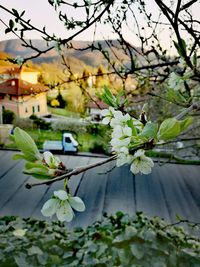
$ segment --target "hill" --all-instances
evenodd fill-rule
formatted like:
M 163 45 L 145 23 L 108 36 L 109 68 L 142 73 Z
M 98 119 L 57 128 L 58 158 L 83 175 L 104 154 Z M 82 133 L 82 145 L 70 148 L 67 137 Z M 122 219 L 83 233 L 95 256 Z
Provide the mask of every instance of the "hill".
M 80 64 L 80 66 L 87 65 L 92 67 L 96 67 L 100 65 L 100 64 L 107 65 L 104 56 L 100 52 L 95 50 L 92 51 L 84 48 L 91 44 L 91 42 L 83 41 L 73 41 L 72 44 L 77 49 L 72 49 L 64 47 L 63 49 L 64 55 L 74 62 L 77 61 L 76 64 Z M 0 41 L 0 51 L 7 53 L 15 57 L 17 56 L 28 57 L 35 55 L 34 51 L 21 45 L 21 40 L 17 39 L 9 39 L 11 40 Z M 117 46 L 118 45 L 116 40 L 112 40 L 112 44 L 109 48 L 106 41 L 95 41 L 95 45 L 101 44 L 102 48 L 107 50 L 111 55 L 116 55 L 119 60 L 125 62 L 125 64 L 128 64 L 129 58 L 123 51 L 118 49 Z M 55 49 L 48 52 L 33 60 L 34 63 L 48 63 L 56 61 L 59 59 L 59 55 Z M 31 40 L 34 46 L 41 50 L 45 50 L 46 46 L 46 42 L 43 40 Z M 110 57 L 114 60 L 113 56 Z

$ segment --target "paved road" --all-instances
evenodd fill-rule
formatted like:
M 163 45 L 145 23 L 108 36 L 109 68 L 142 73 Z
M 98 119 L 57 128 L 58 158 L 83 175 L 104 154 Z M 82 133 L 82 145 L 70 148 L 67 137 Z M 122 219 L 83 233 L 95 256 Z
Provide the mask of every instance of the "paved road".
M 101 220 L 105 212 L 110 214 L 120 210 L 132 215 L 137 211 L 142 211 L 146 214 L 152 216 L 157 215 L 171 222 L 174 222 L 178 213 L 182 218 L 200 222 L 200 192 L 199 188 L 200 182 L 200 166 L 169 164 L 162 166 L 156 165 L 151 174 L 146 176 L 140 175 L 132 176 L 127 165 L 119 168 L 113 168 L 113 161 L 102 166 L 78 175 L 70 180 L 70 185 L 73 193 L 81 197 L 84 201 L 86 205 L 86 211 L 83 213 L 77 213 L 76 217 L 69 227 L 80 226 L 86 226 L 97 220 Z M 23 161 L 13 161 L 12 156 L 15 152 L 0 150 L 0 216 L 7 215 L 18 215 L 23 217 L 27 217 L 31 216 L 37 218 L 44 219 L 40 211 L 44 202 L 51 197 L 53 191 L 62 188 L 61 181 L 50 186 L 45 185 L 28 190 L 24 187 L 27 182 L 34 182 L 34 179 L 22 173 Z M 60 155 L 65 164 L 71 168 L 96 162 L 103 159 L 93 157 L 71 156 Z

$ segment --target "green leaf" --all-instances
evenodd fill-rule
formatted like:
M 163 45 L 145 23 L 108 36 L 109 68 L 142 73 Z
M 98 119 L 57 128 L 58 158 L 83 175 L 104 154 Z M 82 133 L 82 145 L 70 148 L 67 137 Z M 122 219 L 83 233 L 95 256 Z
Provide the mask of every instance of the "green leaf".
M 118 107 L 116 97 L 111 93 L 110 89 L 106 86 L 104 86 L 104 89 L 103 94 L 99 95 L 101 94 L 97 93 L 96 94 L 102 101 L 108 105 L 116 108 Z
M 17 266 L 21 267 L 26 266 L 30 266 L 30 265 L 27 260 L 26 254 L 24 253 L 18 253 L 18 255 L 14 256 L 14 259 L 17 265 Z
M 143 258 L 142 257 L 144 256 L 144 250 L 140 248 L 142 247 L 136 244 L 131 244 L 130 247 L 132 253 L 134 257 L 135 257 L 139 260 Z
M 53 177 L 49 174 L 49 168 L 40 163 L 37 163 L 27 162 L 25 166 L 25 169 L 22 171 L 25 173 L 33 176 L 38 179 L 48 179 Z
M 153 123 L 147 122 L 142 131 L 140 135 L 140 136 L 145 137 L 148 139 L 150 138 L 154 139 L 156 137 L 158 130 L 158 125 L 157 123 Z
M 26 161 L 26 157 L 22 154 L 17 154 L 13 155 L 12 159 L 14 160 L 25 159 Z
M 10 28 L 6 28 L 5 30 L 5 34 L 9 33 L 10 31 L 11 33 L 11 29 Z
M 197 55 L 196 51 L 194 51 L 194 55 L 193 56 L 192 61 L 195 67 L 197 66 Z
M 191 117 L 189 117 L 181 121 L 179 121 L 180 125 L 181 132 L 185 130 L 192 124 L 193 120 L 193 118 Z
M 127 121 L 127 125 L 132 129 L 132 136 L 137 136 L 137 130 L 133 123 L 132 117 L 131 119 Z
M 38 162 L 34 163 L 32 162 L 28 162 L 25 164 L 25 168 L 28 170 L 34 168 L 40 168 L 48 171 L 48 167 L 44 165 L 41 163 L 36 163 Z
M 37 246 L 33 246 L 29 248 L 28 251 L 27 250 L 29 256 L 34 255 L 42 255 L 43 254 L 42 250 L 38 247 Z
M 29 161 L 33 162 L 39 159 L 40 159 L 40 154 L 35 143 L 31 137 L 23 130 L 17 127 L 16 127 L 14 131 L 14 139 L 16 144 L 18 148 L 24 155 L 24 156 L 28 162 Z
M 12 9 L 14 16 L 19 17 L 20 17 L 18 11 L 16 9 L 12 8 Z
M 184 57 L 186 54 L 186 43 L 184 39 L 183 40 L 182 38 L 180 43 L 173 41 L 174 45 L 177 50 L 178 54 L 182 57 Z
M 170 118 L 165 120 L 164 120 L 160 126 L 157 137 L 158 137 L 159 140 L 164 140 L 164 141 L 177 137 L 180 133 L 181 129 L 180 124 L 175 118 Z
M 176 91 L 172 88 L 168 88 L 167 92 L 167 96 L 166 96 L 168 101 L 177 103 L 178 104 L 186 103 L 187 102 L 186 98 L 182 95 L 181 95 L 179 91 Z
M 9 26 L 11 30 L 13 29 L 14 25 L 14 21 L 13 20 L 9 20 Z

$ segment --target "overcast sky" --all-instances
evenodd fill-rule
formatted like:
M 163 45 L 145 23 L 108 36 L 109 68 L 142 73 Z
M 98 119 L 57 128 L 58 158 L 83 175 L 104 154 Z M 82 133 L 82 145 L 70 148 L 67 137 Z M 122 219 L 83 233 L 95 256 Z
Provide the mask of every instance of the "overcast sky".
M 69 34 L 64 28 L 62 24 L 59 20 L 56 12 L 53 7 L 49 4 L 47 0 L 0 0 L 0 4 L 8 8 L 13 8 L 20 11 L 26 10 L 25 18 L 29 19 L 29 17 L 34 25 L 42 29 L 42 27 L 46 25 L 49 33 L 55 33 L 61 37 L 65 37 Z M 15 38 L 12 33 L 4 34 L 5 29 L 4 25 L 0 21 L 0 40 Z M 109 29 L 105 27 L 99 27 L 97 35 L 98 39 L 103 39 L 103 36 L 106 37 L 106 32 L 110 31 Z M 86 40 L 92 40 L 93 36 L 93 32 L 90 28 L 90 30 L 80 36 L 79 39 Z M 0 17 L 3 21 L 7 21 L 11 18 L 9 14 L 0 9 Z M 40 36 L 32 32 L 26 37 L 31 38 L 40 38 Z M 77 18 L 81 18 L 83 16 L 82 12 L 78 9 L 76 9 L 76 14 L 75 14 Z M 66 11 L 70 17 L 74 15 L 69 8 Z
M 0 0 L 0 4 L 8 8 L 14 8 L 20 11 L 26 10 L 25 18 L 29 19 L 29 17 L 34 25 L 42 29 L 42 27 L 46 25 L 49 33 L 51 34 L 54 33 L 58 36 L 66 38 L 70 35 L 70 32 L 66 31 L 63 26 L 61 22 L 60 22 L 54 9 L 48 2 L 48 0 Z M 112 35 L 108 26 L 98 26 L 98 31 L 97 29 L 96 39 L 101 39 L 110 37 L 114 39 L 116 36 Z M 153 0 L 145 0 L 148 6 L 148 10 L 152 12 L 155 20 L 156 20 L 158 13 L 158 8 Z M 0 22 L 0 40 L 16 38 L 12 33 L 6 34 L 4 33 L 5 29 L 4 25 Z M 160 30 L 160 36 L 164 46 L 169 46 L 169 36 L 170 32 L 168 30 L 164 31 Z M 78 40 L 93 40 L 93 30 L 89 29 L 88 31 L 78 37 Z M 80 12 L 79 9 L 76 9 L 76 13 L 73 13 L 68 7 L 66 11 L 68 15 L 72 16 L 76 15 L 76 17 L 81 19 L 83 17 L 83 13 Z M 125 28 L 124 32 L 126 39 L 133 40 L 132 44 L 137 45 L 137 39 L 128 32 Z M 8 22 L 11 17 L 7 13 L 0 9 L 0 17 L 3 21 Z M 199 21 L 200 7 L 200 3 L 195 4 L 193 11 L 195 17 L 196 16 Z M 25 37 L 33 39 L 36 38 L 41 38 L 41 36 L 35 33 L 31 33 Z M 141 27 L 143 22 L 141 17 L 139 23 Z M 171 0 L 165 0 L 166 3 Z

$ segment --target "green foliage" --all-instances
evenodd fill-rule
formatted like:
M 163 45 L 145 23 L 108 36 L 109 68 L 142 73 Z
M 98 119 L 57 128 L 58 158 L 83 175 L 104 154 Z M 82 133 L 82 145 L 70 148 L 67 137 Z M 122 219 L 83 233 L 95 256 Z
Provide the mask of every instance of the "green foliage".
M 187 48 L 186 43 L 184 39 L 181 39 L 179 43 L 174 41 L 173 42 L 176 49 L 179 55 L 184 58 L 186 54 L 186 46 Z
M 22 153 L 22 155 L 16 156 L 15 155 L 14 159 L 19 159 L 20 157 L 26 159 L 27 161 L 34 162 L 40 159 L 40 154 L 35 143 L 29 134 L 28 134 L 23 130 L 17 127 L 16 127 L 14 131 L 14 141 L 17 147 Z
M 187 129 L 192 123 L 193 122 L 193 118 L 191 117 L 187 117 L 187 118 L 181 121 L 180 120 L 180 125 L 181 131 L 183 131 Z
M 76 118 L 80 118 L 80 114 L 79 113 L 70 111 L 65 108 L 66 109 L 56 108 L 52 108 L 48 107 L 49 112 L 53 114 L 63 116 Z
M 102 143 L 96 142 L 94 142 L 90 148 L 89 151 L 93 153 L 100 153 L 104 154 L 108 151 L 106 151 L 103 141 Z
M 3 267 L 31 266 L 29 267 L 43 266 L 47 267 L 58 266 L 66 266 L 70 267 L 74 266 L 89 267 L 95 266 L 102 267 L 112 266 L 129 267 L 159 267 L 175 267 L 179 266 L 190 267 L 200 267 L 200 243 L 199 239 L 188 235 L 182 228 L 168 225 L 162 220 L 157 217 L 149 219 L 141 213 L 137 213 L 133 219 L 119 212 L 116 215 L 106 218 L 101 222 L 97 222 L 85 229 L 80 228 L 69 231 L 66 229 L 66 225 L 58 222 L 51 222 L 39 221 L 32 219 L 22 219 L 11 217 L 5 217 L 0 220 L 0 238 L 1 242 L 0 249 L 0 266 Z M 23 233 L 16 236 L 16 232 Z
M 144 127 L 140 135 L 141 136 L 142 136 L 148 139 L 151 138 L 153 139 L 157 137 L 156 136 L 158 131 L 158 124 L 156 123 L 147 122 Z
M 43 144 L 45 140 L 59 140 L 59 142 L 62 138 L 62 133 L 59 131 L 46 131 L 48 130 L 29 129 L 30 130 L 26 130 L 29 135 L 33 138 L 38 148 L 42 149 Z
M 124 94 L 123 92 L 119 92 L 115 97 L 107 86 L 104 86 L 103 88 L 104 90 L 102 94 L 97 93 L 97 95 L 102 101 L 108 105 L 113 107 L 117 109 L 127 104 L 127 100 L 122 98 Z
M 3 124 L 12 124 L 16 116 L 15 116 L 14 112 L 10 110 L 5 110 L 4 108 L 3 113 Z
M 94 135 L 98 135 L 105 136 L 105 132 L 109 129 L 108 128 L 106 125 L 96 124 L 90 123 L 92 124 L 88 124 L 86 127 L 87 132 Z
M 51 129 L 51 123 L 47 122 L 43 119 L 38 117 L 34 114 L 32 114 L 29 118 L 31 119 L 36 126 L 36 127 L 40 129 L 47 130 Z
M 52 123 L 52 129 L 56 131 L 69 132 L 74 133 L 78 135 L 78 134 L 82 134 L 86 132 L 86 126 L 82 123 L 81 123 L 77 120 L 78 121 L 71 120 L 73 121 L 67 120 L 61 120 L 53 122 Z
M 45 152 L 41 156 L 34 141 L 30 136 L 30 135 L 21 129 L 17 127 L 14 131 L 13 141 L 15 142 L 19 150 L 21 150 L 22 154 L 17 154 L 13 156 L 14 161 L 15 160 L 23 159 L 28 162 L 26 162 L 23 172 L 32 176 L 38 179 L 50 179 L 60 174 L 60 170 L 62 172 L 63 168 L 65 169 L 64 165 L 59 163 L 62 163 L 59 159 L 49 152 Z M 49 164 L 49 160 L 51 162 L 55 162 L 55 166 L 51 164 Z
M 174 118 L 170 118 L 165 120 L 161 123 L 158 134 L 158 139 L 162 140 L 166 140 L 171 139 L 177 137 L 180 133 L 180 123 Z
M 191 126 L 191 124 L 193 120 L 191 117 L 189 117 L 184 120 L 180 121 L 179 121 L 175 118 L 169 118 L 163 121 L 160 126 L 158 133 L 158 135 L 157 135 L 159 140 L 168 140 L 176 137 L 183 131 L 187 129 L 190 124 Z
M 168 88 L 166 95 L 167 100 L 170 102 L 180 105 L 188 104 L 186 99 L 179 91 L 175 90 L 172 88 Z
M 55 108 L 59 106 L 60 104 L 58 100 L 56 99 L 52 99 L 50 102 L 51 107 L 54 107 Z
M 46 166 L 40 163 L 37 163 L 27 162 L 25 166 L 24 173 L 28 174 L 38 179 L 47 179 L 51 178 L 49 172 L 49 168 Z
M 59 103 L 59 107 L 61 108 L 65 108 L 66 104 L 66 102 L 63 98 L 62 94 L 60 93 L 60 89 L 58 95 L 56 98 L 57 99 Z

